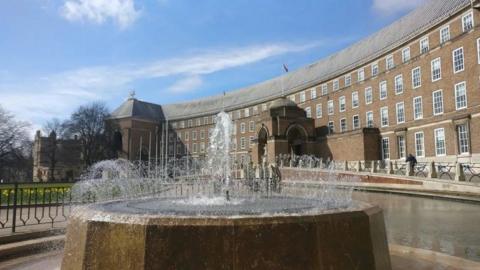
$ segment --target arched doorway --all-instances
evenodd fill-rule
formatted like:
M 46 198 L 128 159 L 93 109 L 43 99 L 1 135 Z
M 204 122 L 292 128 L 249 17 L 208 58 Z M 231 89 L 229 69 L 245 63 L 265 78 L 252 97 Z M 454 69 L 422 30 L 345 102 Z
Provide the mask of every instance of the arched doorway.
M 306 139 L 306 133 L 304 129 L 297 125 L 295 125 L 290 127 L 287 131 L 287 135 L 288 145 L 289 154 L 299 156 L 303 155 L 305 152 L 305 148 L 304 150 Z
M 263 155 L 264 157 L 267 153 L 266 152 L 268 133 L 265 127 L 261 128 L 258 134 L 258 160 L 261 161 L 262 161 Z

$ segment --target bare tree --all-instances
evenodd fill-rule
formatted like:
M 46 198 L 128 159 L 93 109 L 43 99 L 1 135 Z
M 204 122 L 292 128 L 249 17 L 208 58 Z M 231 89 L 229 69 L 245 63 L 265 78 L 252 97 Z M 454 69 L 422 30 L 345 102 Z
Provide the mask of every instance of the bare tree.
M 14 116 L 10 113 L 6 111 L 0 106 L 0 179 L 13 174 L 6 172 L 13 172 L 19 174 L 17 170 L 22 163 L 30 157 L 29 148 L 31 151 L 31 143 L 29 139 L 28 130 L 29 124 L 27 123 L 15 120 Z
M 69 125 L 69 131 L 72 134 L 78 135 L 82 143 L 82 149 L 83 159 L 86 166 L 89 166 L 98 161 L 112 157 L 110 132 L 112 128 L 105 122 L 110 114 L 105 104 L 101 102 L 96 102 L 83 106 L 81 106 L 72 114 Z

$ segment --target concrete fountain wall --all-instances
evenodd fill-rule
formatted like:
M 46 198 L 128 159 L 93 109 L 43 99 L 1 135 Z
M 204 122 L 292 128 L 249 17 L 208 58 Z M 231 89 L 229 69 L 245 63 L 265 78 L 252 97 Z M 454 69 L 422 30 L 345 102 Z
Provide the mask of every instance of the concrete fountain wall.
M 153 215 L 131 215 L 91 210 L 79 209 L 71 216 L 67 230 L 66 243 L 62 266 L 62 270 L 85 269 L 252 269 L 329 269 L 350 269 L 386 270 L 391 269 L 383 215 L 380 208 L 360 203 L 356 209 L 345 211 L 341 210 L 329 211 L 316 214 L 272 216 L 220 217 L 165 217 Z

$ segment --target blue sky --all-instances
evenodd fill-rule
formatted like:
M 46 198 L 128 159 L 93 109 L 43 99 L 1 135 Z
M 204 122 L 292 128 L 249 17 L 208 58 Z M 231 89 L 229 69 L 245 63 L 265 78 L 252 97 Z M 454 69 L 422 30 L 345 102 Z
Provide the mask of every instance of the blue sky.
M 294 1 L 268 0 L 251 1 L 241 0 L 17 0 L 13 1 L 0 1 L 0 105 L 15 114 L 18 118 L 32 123 L 32 130 L 40 127 L 45 121 L 54 117 L 65 119 L 79 105 L 98 100 L 105 101 L 111 110 L 125 100 L 133 88 L 139 99 L 161 104 L 185 101 L 239 88 L 281 75 L 283 62 L 292 70 L 318 60 L 347 46 L 391 23 L 425 0 L 298 0 Z

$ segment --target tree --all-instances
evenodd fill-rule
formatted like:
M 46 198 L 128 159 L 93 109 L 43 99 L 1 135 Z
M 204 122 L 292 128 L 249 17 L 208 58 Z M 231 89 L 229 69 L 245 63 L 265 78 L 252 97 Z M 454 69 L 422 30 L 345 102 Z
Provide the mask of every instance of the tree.
M 82 153 L 84 162 L 87 167 L 98 161 L 114 157 L 112 149 L 113 127 L 107 124 L 106 121 L 109 115 L 108 109 L 104 103 L 100 102 L 96 102 L 79 107 L 72 115 L 69 124 L 69 133 L 78 135 L 82 143 Z
M 64 121 L 63 122 L 57 118 L 53 118 L 45 123 L 43 129 L 44 133 L 48 134 L 48 143 L 46 147 L 46 150 L 49 162 L 49 181 L 55 181 L 55 172 L 57 161 L 58 143 L 58 139 L 64 139 L 68 137 L 69 131 L 69 127 L 68 122 Z
M 31 168 L 26 168 L 31 161 L 31 142 L 28 133 L 29 124 L 25 122 L 15 120 L 14 116 L 5 110 L 0 105 L 0 178 L 12 178 L 13 176 L 17 176 L 17 180 L 22 174 L 24 178 L 29 175 L 28 171 L 31 171 Z M 5 179 L 12 181 L 16 179 Z

